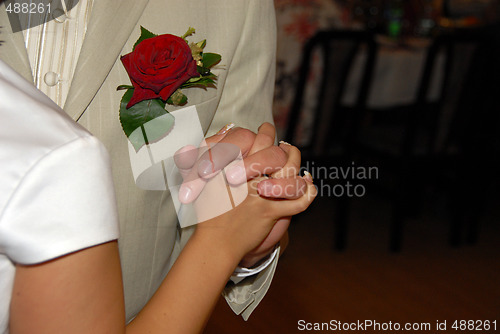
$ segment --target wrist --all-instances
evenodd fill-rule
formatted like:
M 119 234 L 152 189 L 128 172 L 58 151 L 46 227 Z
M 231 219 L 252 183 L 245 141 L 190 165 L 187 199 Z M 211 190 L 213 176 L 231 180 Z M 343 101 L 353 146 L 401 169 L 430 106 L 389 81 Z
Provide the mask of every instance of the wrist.
M 236 284 L 238 283 L 247 277 L 251 276 L 256 275 L 264 270 L 279 256 L 280 248 L 279 242 L 267 255 L 262 258 L 256 263 L 253 266 L 249 267 L 244 266 L 240 263 L 236 268 L 231 276 L 230 280 Z
M 220 229 L 225 227 L 203 227 L 197 226 L 197 227 L 189 242 L 190 243 L 197 244 L 204 252 L 212 257 L 216 258 L 220 261 L 223 261 L 231 267 L 231 271 L 234 270 L 241 260 L 243 256 L 238 250 L 237 245 L 233 245 L 233 242 L 221 236 Z

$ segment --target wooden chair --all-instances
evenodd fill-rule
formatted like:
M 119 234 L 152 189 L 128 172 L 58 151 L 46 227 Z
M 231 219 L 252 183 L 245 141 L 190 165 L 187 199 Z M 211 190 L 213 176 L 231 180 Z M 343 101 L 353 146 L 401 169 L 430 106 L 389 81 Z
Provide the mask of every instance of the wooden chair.
M 397 108 L 396 112 L 404 116 L 395 137 L 391 141 L 392 147 L 384 147 L 372 145 L 377 139 L 364 138 L 360 135 L 354 140 L 355 151 L 359 156 L 377 161 L 384 169 L 381 174 L 391 174 L 393 178 L 392 187 L 388 193 L 392 204 L 392 215 L 390 225 L 389 247 L 391 251 L 400 251 L 402 244 L 404 222 L 412 211 L 419 211 L 414 207 L 422 201 L 423 186 L 437 180 L 439 174 L 438 170 L 452 171 L 448 151 L 439 148 L 438 134 L 449 120 L 443 118 L 445 108 L 454 108 L 461 88 L 456 82 L 462 82 L 470 62 L 462 57 L 460 65 L 457 61 L 460 55 L 473 52 L 481 42 L 480 35 L 474 32 L 464 31 L 453 31 L 436 36 L 428 50 L 414 103 Z M 442 78 L 437 99 L 429 101 L 429 92 L 433 78 L 438 74 Z M 370 133 L 370 129 L 366 127 L 357 131 L 361 134 Z M 437 66 L 439 60 L 443 66 Z

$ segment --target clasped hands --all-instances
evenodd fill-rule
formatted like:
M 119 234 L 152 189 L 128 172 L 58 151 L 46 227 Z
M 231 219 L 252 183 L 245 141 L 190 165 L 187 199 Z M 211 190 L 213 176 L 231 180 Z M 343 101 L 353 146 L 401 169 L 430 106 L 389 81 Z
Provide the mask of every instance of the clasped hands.
M 281 201 L 285 200 L 299 202 L 299 210 L 294 204 L 292 210 L 282 211 L 296 213 L 305 210 L 315 197 L 316 192 L 309 174 L 302 178 L 298 175 L 301 161 L 300 152 L 296 147 L 286 143 L 282 143 L 278 146 L 274 145 L 275 127 L 269 123 L 263 123 L 256 134 L 246 129 L 227 126 L 204 142 L 211 148 L 200 153 L 193 147 L 183 147 L 176 153 L 174 160 L 185 180 L 179 191 L 179 200 L 183 203 L 190 203 L 196 200 L 205 187 L 206 183 L 237 158 L 240 152 L 243 159 L 243 163 L 227 169 L 225 175 L 228 183 L 238 185 L 249 181 L 249 195 L 256 195 L 269 201 Z M 256 246 L 244 255 L 240 263 L 243 267 L 251 267 L 269 254 L 277 243 L 281 241 L 282 251 L 286 246 L 288 239 L 287 229 L 290 223 L 291 216 L 277 217 L 269 233 L 262 238 Z

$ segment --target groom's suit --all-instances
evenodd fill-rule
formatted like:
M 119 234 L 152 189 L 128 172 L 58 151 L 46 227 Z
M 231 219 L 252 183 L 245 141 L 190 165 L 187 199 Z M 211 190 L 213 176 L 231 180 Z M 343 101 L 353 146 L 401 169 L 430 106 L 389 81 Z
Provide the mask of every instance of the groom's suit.
M 99 0 L 94 2 L 88 28 L 64 109 L 71 117 L 101 140 L 110 152 L 119 211 L 121 229 L 119 243 L 123 269 L 127 316 L 128 320 L 140 310 L 156 290 L 189 237 L 191 230 L 180 231 L 169 192 L 143 191 L 135 186 L 131 171 L 126 138 L 121 129 L 118 117 L 119 102 L 124 91 L 115 91 L 118 85 L 131 83 L 118 57 L 130 52 L 140 33 L 140 25 L 157 34 L 169 33 L 180 36 L 191 26 L 197 29 L 190 41 L 208 40 L 205 51 L 222 54 L 222 62 L 214 72 L 218 75 L 217 88 L 200 89 L 196 88 L 186 89 L 189 105 L 196 105 L 203 130 L 208 136 L 230 122 L 255 131 L 262 122 L 272 122 L 271 107 L 273 95 L 275 63 L 275 20 L 272 0 Z M 267 270 L 224 291 L 226 298 L 234 311 L 247 317 L 268 289 L 275 267 L 275 261 Z M 29 80 L 33 80 L 22 33 L 12 33 L 4 5 L 0 5 L 1 40 L 0 57 Z

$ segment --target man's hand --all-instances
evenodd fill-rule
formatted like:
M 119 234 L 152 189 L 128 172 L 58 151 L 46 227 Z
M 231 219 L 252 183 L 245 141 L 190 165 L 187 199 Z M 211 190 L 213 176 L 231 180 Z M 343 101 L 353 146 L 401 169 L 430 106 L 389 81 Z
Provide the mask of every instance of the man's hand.
M 306 189 L 306 184 L 303 178 L 298 176 L 301 162 L 301 156 L 300 152 L 297 148 L 286 143 L 282 142 L 279 146 L 287 155 L 287 162 L 281 169 L 271 174 L 271 178 L 261 181 L 257 187 L 258 193 L 262 196 L 271 198 L 292 199 L 301 197 L 304 193 Z M 251 267 L 264 257 L 269 254 L 277 243 L 280 242 L 281 254 L 288 243 L 288 228 L 292 217 L 282 217 L 276 223 L 272 230 L 263 242 L 255 249 L 243 258 L 240 265 L 244 267 Z M 262 149 L 270 142 L 260 141 L 256 140 L 254 144 L 256 150 Z M 258 137 L 261 131 L 267 131 L 260 126 Z

